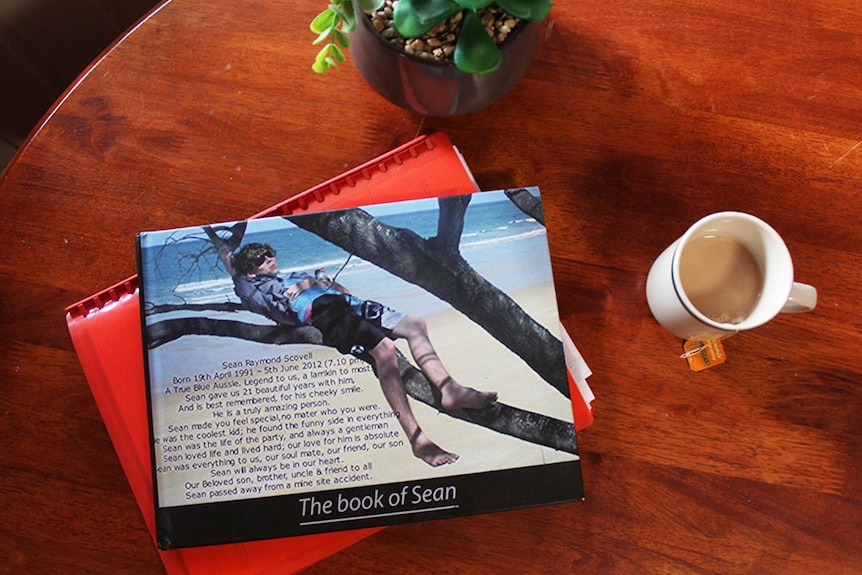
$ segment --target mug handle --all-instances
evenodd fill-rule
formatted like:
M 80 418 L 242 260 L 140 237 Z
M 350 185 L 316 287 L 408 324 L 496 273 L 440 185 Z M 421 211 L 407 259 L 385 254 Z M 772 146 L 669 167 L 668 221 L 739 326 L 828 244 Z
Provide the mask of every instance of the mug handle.
M 793 282 L 791 292 L 785 305 L 781 311 L 783 313 L 798 313 L 811 311 L 816 307 L 817 299 L 817 290 L 813 286 L 798 282 Z

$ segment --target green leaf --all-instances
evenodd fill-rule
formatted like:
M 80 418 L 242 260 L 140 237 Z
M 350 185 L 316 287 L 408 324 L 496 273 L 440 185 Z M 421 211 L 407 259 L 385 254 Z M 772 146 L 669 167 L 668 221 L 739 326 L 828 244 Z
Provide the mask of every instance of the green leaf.
M 315 16 L 310 25 L 310 29 L 314 32 L 320 34 L 327 30 L 335 25 L 335 20 L 336 14 L 328 9 Z
M 321 48 L 318 52 L 315 57 L 315 61 L 317 62 L 325 60 L 326 56 L 327 56 L 330 49 L 330 45 L 328 43 L 327 45 Z
M 329 9 L 335 13 L 342 23 L 340 28 L 349 33 L 355 29 L 356 25 L 356 17 L 352 2 L 349 2 L 338 7 L 336 4 L 330 5 Z
M 333 39 L 334 43 L 341 47 L 346 48 L 350 47 L 350 41 L 348 35 L 344 32 L 340 30 L 333 30 Z
M 540 22 L 546 18 L 553 4 L 553 0 L 496 0 L 496 5 L 509 14 L 518 18 L 531 22 Z
M 451 0 L 399 0 L 394 9 L 393 16 L 393 23 L 400 34 L 406 38 L 413 38 L 421 36 L 463 8 Z
M 345 54 L 341 47 L 335 44 L 331 44 L 331 56 L 335 61 L 340 62 L 345 62 L 346 58 Z
M 312 68 L 315 72 L 320 73 L 324 73 L 328 71 L 331 67 L 328 61 L 329 57 L 330 44 L 322 48 L 317 54 L 315 58 Z
M 481 75 L 489 73 L 498 69 L 502 62 L 502 55 L 494 40 L 488 33 L 479 16 L 475 12 L 467 11 L 465 15 L 460 35 L 454 53 L 454 61 L 458 69 L 467 73 Z
M 440 22 L 462 9 L 454 0 L 409 0 L 408 2 L 420 22 L 426 23 L 432 21 Z
M 325 41 L 329 41 L 330 37 L 336 29 L 332 27 L 330 27 L 320 32 L 320 33 L 316 39 L 311 44 L 315 45 L 319 44 Z
M 495 2 L 493 0 L 453 0 L 458 4 L 464 8 L 474 11 L 487 6 Z
M 381 8 L 385 4 L 385 0 L 357 0 L 357 3 L 361 10 L 365 12 L 373 12 Z

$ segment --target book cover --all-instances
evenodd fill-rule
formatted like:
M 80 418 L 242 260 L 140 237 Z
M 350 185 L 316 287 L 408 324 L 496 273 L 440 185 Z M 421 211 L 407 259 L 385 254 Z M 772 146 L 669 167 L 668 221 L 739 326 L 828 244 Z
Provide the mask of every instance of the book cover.
M 539 201 L 539 189 L 519 189 L 234 222 L 139 234 L 139 270 L 151 434 L 158 546 L 170 549 L 345 530 L 577 500 L 583 496 L 571 397 L 577 390 L 568 378 L 545 229 L 541 222 L 518 208 L 514 199 Z
M 155 542 L 155 514 L 142 346 L 138 278 L 132 276 L 73 304 L 65 310 L 70 335 L 88 383 L 133 494 L 142 512 L 143 518 Z M 367 203 L 473 192 L 477 186 L 461 156 L 445 134 L 438 132 L 421 136 L 298 194 L 292 196 L 252 217 L 260 217 Z M 268 573 L 284 575 L 295 573 L 375 532 L 379 527 L 294 537 L 201 547 L 160 550 L 159 556 L 169 575 L 206 574 L 254 575 Z M 576 405 L 584 408 L 587 417 L 578 419 L 579 425 L 588 425 L 593 420 L 588 404 L 580 401 Z M 567 348 L 568 357 L 577 357 L 575 348 Z M 588 371 L 576 377 L 585 379 Z

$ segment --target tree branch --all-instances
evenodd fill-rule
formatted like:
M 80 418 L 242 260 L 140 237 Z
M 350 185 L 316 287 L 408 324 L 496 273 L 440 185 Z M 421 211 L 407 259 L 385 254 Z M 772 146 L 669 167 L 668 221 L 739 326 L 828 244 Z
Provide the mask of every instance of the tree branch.
M 218 320 L 201 317 L 185 317 L 160 321 L 146 325 L 148 349 L 153 349 L 185 335 L 206 335 L 236 338 L 263 343 L 277 344 L 304 343 L 322 344 L 322 335 L 316 328 L 309 326 L 292 326 L 251 324 L 232 320 Z
M 447 410 L 440 405 L 439 392 L 425 377 L 423 373 L 411 364 L 399 352 L 399 365 L 402 379 L 410 396 L 451 416 L 525 441 L 570 453 L 577 454 L 577 445 L 575 429 L 573 424 L 551 417 L 510 406 L 500 402 L 495 402 L 480 410 L 469 409 Z
M 532 194 L 526 188 L 518 188 L 504 191 L 506 195 L 522 212 L 531 217 L 544 226 L 545 222 L 542 203 L 540 199 Z
M 245 309 L 241 304 L 233 302 L 224 302 L 222 303 L 198 304 L 162 304 L 148 305 L 145 314 L 152 315 L 177 311 L 207 311 L 234 312 L 245 311 Z
M 408 395 L 453 417 L 532 443 L 571 453 L 577 453 L 574 426 L 570 423 L 496 402 L 481 410 L 446 410 L 441 407 L 439 391 L 427 379 L 423 373 L 399 353 L 398 357 L 399 369 Z M 309 343 L 323 346 L 321 333 L 315 328 L 307 326 L 258 325 L 228 320 L 217 320 L 206 318 L 187 317 L 160 321 L 146 326 L 148 348 L 153 349 L 185 335 L 205 335 L 230 337 L 271 344 Z M 369 364 L 374 365 L 370 357 L 363 357 Z
M 362 210 L 353 209 L 287 217 L 295 224 L 426 290 L 450 304 L 477 324 L 526 362 L 533 370 L 566 397 L 570 396 L 561 341 L 526 313 L 517 303 L 475 271 L 458 253 L 440 251 L 436 242 L 425 240 L 410 230 L 387 226 Z

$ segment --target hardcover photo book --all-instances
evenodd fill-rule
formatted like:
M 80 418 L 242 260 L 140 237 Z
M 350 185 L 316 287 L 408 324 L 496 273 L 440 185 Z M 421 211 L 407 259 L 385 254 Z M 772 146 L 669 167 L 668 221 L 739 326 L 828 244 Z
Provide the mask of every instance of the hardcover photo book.
M 138 269 L 154 492 L 156 539 L 163 550 L 341 531 L 581 500 L 583 488 L 573 413 L 573 387 L 567 367 L 539 189 L 521 188 L 144 232 L 138 235 Z

